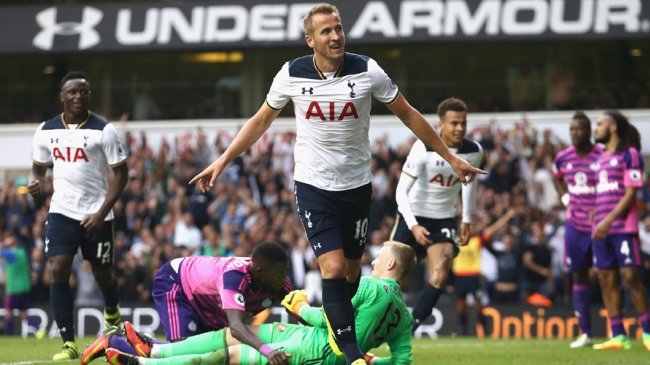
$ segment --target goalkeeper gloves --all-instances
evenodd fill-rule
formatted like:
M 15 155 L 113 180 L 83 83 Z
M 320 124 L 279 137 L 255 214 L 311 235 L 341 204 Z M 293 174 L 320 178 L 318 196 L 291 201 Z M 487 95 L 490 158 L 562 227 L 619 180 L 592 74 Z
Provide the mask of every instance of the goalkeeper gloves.
M 303 290 L 294 290 L 286 295 L 282 301 L 281 300 L 281 305 L 286 309 L 288 313 L 294 316 L 302 323 L 304 323 L 300 315 L 300 310 L 304 307 L 309 305 L 308 300 L 307 293 Z

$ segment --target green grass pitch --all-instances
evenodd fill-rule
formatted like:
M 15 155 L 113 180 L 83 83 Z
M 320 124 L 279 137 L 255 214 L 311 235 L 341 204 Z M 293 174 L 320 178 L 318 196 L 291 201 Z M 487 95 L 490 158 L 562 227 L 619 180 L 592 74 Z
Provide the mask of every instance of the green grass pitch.
M 632 349 L 628 351 L 596 351 L 589 349 L 570 350 L 568 346 L 569 341 L 547 340 L 480 340 L 473 338 L 450 338 L 444 337 L 436 340 L 422 339 L 414 341 L 414 365 L 462 365 L 466 364 L 487 365 L 542 365 L 561 364 L 566 365 L 575 364 L 604 365 L 623 364 L 627 365 L 640 364 L 650 364 L 650 351 L 645 350 L 640 341 L 634 340 Z M 57 363 L 50 361 L 51 355 L 61 347 L 60 339 L 37 340 L 32 338 L 24 339 L 13 337 L 0 337 L 0 363 L 17 365 L 40 364 L 78 364 L 78 361 L 61 362 Z M 79 345 L 84 346 L 91 340 L 88 338 L 77 341 Z M 105 364 L 102 360 L 98 359 L 92 364 Z M 378 349 L 377 354 L 385 353 L 385 349 Z

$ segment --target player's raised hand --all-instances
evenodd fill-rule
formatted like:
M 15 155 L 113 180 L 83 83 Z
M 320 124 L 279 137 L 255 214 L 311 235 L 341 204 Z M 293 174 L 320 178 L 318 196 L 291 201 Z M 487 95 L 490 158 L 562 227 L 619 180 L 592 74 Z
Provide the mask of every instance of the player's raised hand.
M 417 243 L 425 247 L 433 244 L 433 243 L 428 237 L 430 233 L 427 229 L 422 226 L 418 224 L 415 224 L 411 229 L 412 233 L 415 238 Z
M 40 181 L 36 179 L 32 179 L 29 183 L 27 187 L 30 194 L 33 198 L 38 198 L 40 194 Z
M 212 188 L 215 182 L 218 177 L 222 172 L 225 166 L 222 164 L 220 158 L 203 170 L 203 171 L 192 178 L 189 183 L 192 184 L 197 182 L 201 192 L 205 192 Z
M 467 185 L 471 183 L 475 178 L 476 174 L 482 174 L 486 175 L 488 173 L 481 169 L 475 167 L 470 164 L 466 161 L 454 155 L 455 158 L 449 162 L 455 173 L 459 176 L 461 183 Z

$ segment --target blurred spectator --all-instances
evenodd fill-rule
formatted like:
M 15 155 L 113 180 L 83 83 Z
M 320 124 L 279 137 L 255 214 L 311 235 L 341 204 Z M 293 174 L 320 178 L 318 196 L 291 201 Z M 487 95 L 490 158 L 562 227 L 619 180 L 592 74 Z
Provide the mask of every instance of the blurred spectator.
M 232 256 L 232 248 L 229 243 L 221 239 L 220 235 L 217 229 L 213 224 L 207 224 L 203 227 L 202 231 L 204 239 L 202 241 L 200 247 L 196 250 L 195 255 L 199 255 L 214 256 L 221 257 Z
M 0 234 L 4 235 L 0 244 L 0 256 L 4 261 L 4 265 L 6 272 L 6 279 L 4 295 L 4 335 L 14 335 L 14 325 L 13 310 L 18 310 L 20 320 L 27 320 L 32 332 L 35 333 L 38 329 L 34 318 L 28 317 L 27 311 L 30 306 L 30 301 L 31 283 L 28 254 L 24 247 L 19 245 L 15 235 L 11 232 L 4 233 L 0 231 Z
M 82 259 L 80 255 L 75 255 L 72 268 L 73 274 L 71 277 L 71 287 L 75 288 L 75 306 L 79 307 L 84 306 L 102 307 L 104 304 L 102 294 L 94 278 L 91 267 L 90 262 Z
M 49 274 L 46 269 L 46 265 L 44 249 L 42 246 L 37 246 L 32 249 L 31 257 L 30 276 L 32 289 L 31 290 L 31 302 L 37 304 L 49 303 Z
M 525 300 L 534 305 L 539 304 L 543 306 L 551 306 L 552 290 L 552 282 L 551 251 L 548 245 L 542 222 L 535 222 L 532 226 L 532 233 L 529 244 L 523 250 L 523 270 L 522 297 Z
M 186 248 L 191 250 L 195 250 L 201 245 L 201 231 L 195 226 L 192 214 L 188 212 L 182 215 L 182 219 L 177 222 L 174 229 L 174 245 L 178 248 Z
M 519 173 L 517 166 L 518 166 L 518 160 L 514 158 L 508 148 L 502 145 L 498 145 L 496 149 L 495 155 L 488 160 L 488 164 L 492 167 L 489 171 L 487 179 L 485 182 L 486 187 L 497 193 L 501 193 L 511 191 L 518 179 Z
M 493 286 L 492 299 L 497 303 L 517 303 L 519 300 L 520 286 L 519 286 L 521 271 L 521 257 L 519 244 L 515 239 L 512 234 L 504 234 L 500 242 L 495 242 L 491 245 L 485 246 L 496 259 L 497 265 L 497 274 L 496 281 Z M 502 250 L 497 250 L 494 246 L 501 246 Z
M 118 262 L 116 269 L 116 275 L 120 288 L 120 298 L 123 303 L 132 303 L 145 302 L 149 301 L 151 287 L 147 285 L 147 274 L 140 263 L 137 257 L 131 252 L 128 252 L 124 261 Z

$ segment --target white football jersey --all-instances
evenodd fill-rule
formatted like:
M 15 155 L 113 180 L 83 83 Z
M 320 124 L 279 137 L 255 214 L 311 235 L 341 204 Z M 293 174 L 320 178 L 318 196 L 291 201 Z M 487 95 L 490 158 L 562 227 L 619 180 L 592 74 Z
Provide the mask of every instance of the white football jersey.
M 333 77 L 328 78 L 316 67 L 312 54 L 285 63 L 274 79 L 266 100 L 267 104 L 274 109 L 283 109 L 290 99 L 293 103 L 296 120 L 297 137 L 294 151 L 295 167 L 294 179 L 321 189 L 331 191 L 349 190 L 371 182 L 369 129 L 371 96 L 388 105 L 396 99 L 399 93 L 397 87 L 373 59 L 368 57 L 345 52 L 343 64 Z
M 424 145 L 422 141 L 418 140 L 414 144 L 401 171 L 415 179 L 414 184 L 408 193 L 408 199 L 412 211 L 415 216 L 437 219 L 450 218 L 455 217 L 455 203 L 461 189 L 475 189 L 475 182 L 467 186 L 463 185 L 449 163 L 436 152 Z M 481 146 L 476 142 L 468 139 L 464 139 L 459 149 L 449 148 L 451 152 L 468 162 L 475 167 L 479 166 L 483 158 L 483 151 Z M 471 217 L 463 217 L 464 221 L 471 222 Z
M 53 185 L 54 191 L 51 202 L 50 213 L 58 213 L 79 221 L 98 211 L 107 196 L 109 166 L 116 166 L 126 161 L 126 153 L 119 140 L 117 132 L 114 126 L 94 113 L 90 113 L 89 119 L 72 129 L 68 126 L 60 115 L 40 124 L 34 135 L 33 144 L 33 162 L 42 165 L 53 165 Z M 107 216 L 106 220 L 114 219 L 112 210 Z

